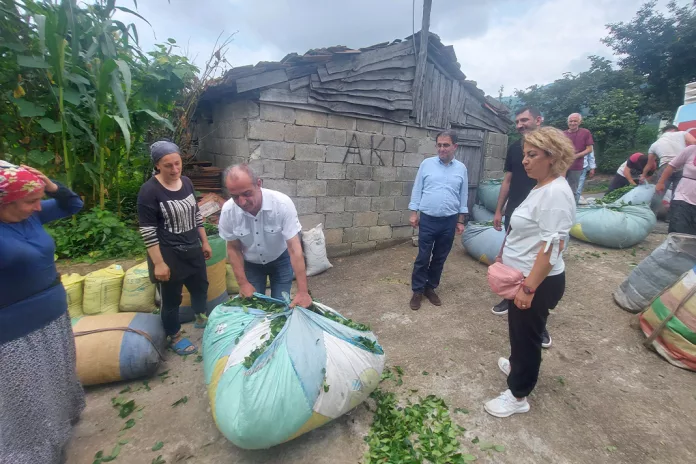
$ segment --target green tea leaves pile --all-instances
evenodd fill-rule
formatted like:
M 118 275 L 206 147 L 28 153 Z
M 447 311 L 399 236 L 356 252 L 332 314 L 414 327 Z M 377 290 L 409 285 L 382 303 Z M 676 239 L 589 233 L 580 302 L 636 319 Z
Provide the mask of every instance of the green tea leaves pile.
M 467 429 L 455 423 L 444 400 L 434 395 L 429 395 L 424 398 L 418 397 L 417 402 L 412 396 L 403 401 L 394 393 L 378 388 L 371 396 L 376 406 L 371 427 L 365 439 L 369 448 L 363 459 L 364 464 L 386 463 L 417 464 L 425 462 L 436 464 L 461 464 L 477 460 L 477 456 L 468 453 L 460 441 L 462 435 Z M 396 375 L 390 368 L 385 368 L 382 375 L 382 381 L 393 380 L 397 386 L 403 385 L 403 369 L 395 365 Z M 503 452 L 505 448 L 501 445 L 484 443 L 479 447 L 482 452 Z M 456 407 L 455 413 L 468 414 L 468 410 Z M 477 436 L 471 443 L 478 444 L 479 440 Z M 419 390 L 409 390 L 412 395 Z
M 635 185 L 629 185 L 624 187 L 614 190 L 606 194 L 600 199 L 602 203 L 606 204 L 614 202 L 635 188 Z
M 243 364 L 247 369 L 250 369 L 258 357 L 265 352 L 267 348 L 271 345 L 280 331 L 281 331 L 287 320 L 287 316 L 279 316 L 272 320 L 270 325 L 271 331 L 270 335 L 266 341 L 255 349 L 244 359 Z M 262 338 L 266 336 L 263 334 Z
M 223 304 L 229 307 L 240 307 L 247 313 L 251 308 L 266 312 L 271 320 L 270 326 L 271 332 L 267 338 L 266 333 L 260 337 L 264 342 L 256 348 L 244 359 L 243 364 L 245 368 L 250 369 L 256 361 L 271 345 L 284 326 L 288 319 L 287 313 L 288 309 L 286 305 L 274 302 L 254 296 L 250 298 L 245 298 L 237 296 Z M 307 309 L 332 321 L 341 324 L 358 331 L 365 332 L 370 331 L 370 327 L 347 318 L 342 317 L 330 311 L 326 311 L 313 304 Z M 385 353 L 376 341 L 363 336 L 354 337 L 354 343 L 373 353 L 380 354 Z M 242 331 L 235 340 L 235 344 L 239 343 L 244 334 Z

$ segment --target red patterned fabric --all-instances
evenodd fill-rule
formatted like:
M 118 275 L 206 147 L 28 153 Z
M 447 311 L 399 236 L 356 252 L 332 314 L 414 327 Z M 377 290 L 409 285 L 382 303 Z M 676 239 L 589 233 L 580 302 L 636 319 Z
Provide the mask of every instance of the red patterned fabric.
M 0 160 L 0 204 L 5 204 L 22 199 L 30 194 L 40 190 L 44 187 L 44 182 L 38 177 L 25 168 L 19 167 Z

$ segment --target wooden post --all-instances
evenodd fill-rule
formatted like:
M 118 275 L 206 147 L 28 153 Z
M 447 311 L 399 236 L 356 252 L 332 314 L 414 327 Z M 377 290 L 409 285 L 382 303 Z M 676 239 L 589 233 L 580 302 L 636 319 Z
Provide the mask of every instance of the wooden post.
M 424 0 L 423 8 L 422 27 L 420 33 L 420 48 L 418 52 L 413 90 L 413 105 L 416 112 L 416 121 L 421 127 L 425 127 L 424 112 L 424 82 L 427 59 L 427 55 L 429 35 L 429 31 L 432 0 Z

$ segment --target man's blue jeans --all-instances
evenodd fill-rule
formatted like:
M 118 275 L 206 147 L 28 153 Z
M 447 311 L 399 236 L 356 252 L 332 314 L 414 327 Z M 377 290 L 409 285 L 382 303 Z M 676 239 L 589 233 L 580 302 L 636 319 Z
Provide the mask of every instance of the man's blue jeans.
M 412 289 L 414 293 L 423 293 L 426 287 L 434 289 L 438 287 L 446 259 L 453 245 L 458 215 L 446 217 L 435 217 L 420 213 L 418 241 L 419 251 L 415 261 L 412 276 Z
M 266 288 L 267 278 L 270 279 L 271 297 L 276 299 L 283 300 L 283 293 L 290 294 L 293 278 L 293 271 L 288 251 L 286 250 L 275 260 L 265 264 L 260 264 L 244 261 L 244 268 L 247 279 L 254 287 L 257 293 L 265 294 Z
M 579 179 L 578 188 L 576 194 L 576 198 L 579 198 L 582 194 L 583 189 L 586 178 L 591 169 L 588 167 L 584 169 L 583 169 L 582 173 Z

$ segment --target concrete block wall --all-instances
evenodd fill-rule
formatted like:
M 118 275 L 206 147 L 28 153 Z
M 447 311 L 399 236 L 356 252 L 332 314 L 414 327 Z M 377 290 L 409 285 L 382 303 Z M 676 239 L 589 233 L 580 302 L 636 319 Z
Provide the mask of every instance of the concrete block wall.
M 483 179 L 498 179 L 504 177 L 504 164 L 507 152 L 508 142 L 507 134 L 487 133 L 484 145 Z
M 408 205 L 412 186 L 419 165 L 425 158 L 436 154 L 435 134 L 420 128 L 247 101 L 218 104 L 213 113 L 211 122 L 200 126 L 202 159 L 209 159 L 222 168 L 235 163 L 246 162 L 263 178 L 264 187 L 280 191 L 290 196 L 296 205 L 303 229 L 308 229 L 323 223 L 330 257 L 343 256 L 383 248 L 409 239 L 415 233 L 409 222 Z

